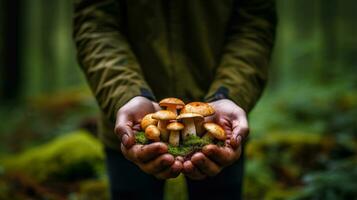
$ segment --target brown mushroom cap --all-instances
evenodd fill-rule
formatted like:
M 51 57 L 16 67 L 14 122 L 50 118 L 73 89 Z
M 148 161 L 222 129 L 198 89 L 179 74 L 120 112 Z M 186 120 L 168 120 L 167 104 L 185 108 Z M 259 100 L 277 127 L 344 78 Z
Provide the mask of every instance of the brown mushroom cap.
M 154 119 L 161 120 L 172 120 L 176 119 L 176 114 L 174 112 L 167 110 L 161 110 L 159 111 L 158 111 L 152 115 L 153 120 Z
M 180 119 L 195 118 L 199 118 L 203 119 L 204 117 L 203 115 L 195 113 L 190 113 L 186 112 L 188 113 L 183 113 L 179 115 L 178 115 L 176 119 Z
M 206 123 L 204 123 L 204 127 L 211 135 L 219 140 L 224 140 L 226 139 L 226 135 L 224 129 L 219 125 L 214 123 L 208 122 Z
M 173 106 L 177 108 L 175 109 L 182 109 L 184 107 L 185 103 L 181 100 L 177 98 L 164 98 L 166 99 L 162 99 L 159 103 L 160 106 L 164 107 Z
M 192 102 L 190 103 L 185 105 L 183 109 L 181 110 L 181 114 L 184 113 L 195 113 L 205 116 L 203 117 L 209 116 L 214 114 L 215 112 L 212 106 L 207 103 L 201 102 Z
M 170 123 L 167 127 L 167 130 L 174 131 L 178 131 L 183 129 L 184 127 L 184 125 L 178 122 L 174 122 Z
M 149 125 L 145 130 L 145 134 L 146 138 L 150 139 L 151 140 L 159 141 L 160 133 L 159 129 L 154 125 Z
M 152 118 L 153 113 L 149 113 L 151 114 L 147 114 L 141 121 L 141 126 L 142 130 L 144 130 L 150 125 L 157 125 L 158 121 L 157 120 Z

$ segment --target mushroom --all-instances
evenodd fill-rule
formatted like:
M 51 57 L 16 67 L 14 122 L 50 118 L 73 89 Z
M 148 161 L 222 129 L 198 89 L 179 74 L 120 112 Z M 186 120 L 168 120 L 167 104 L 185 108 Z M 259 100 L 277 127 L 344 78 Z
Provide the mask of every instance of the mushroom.
M 169 120 L 174 120 L 176 119 L 176 115 L 174 112 L 167 110 L 162 110 L 158 111 L 152 115 L 152 118 L 158 120 L 158 125 L 157 125 L 159 130 L 160 130 L 162 140 L 165 141 L 167 141 L 169 136 L 169 133 L 167 129 L 166 128 Z
M 185 105 L 185 103 L 181 100 L 177 98 L 166 98 L 162 100 L 159 103 L 160 106 L 162 107 L 166 107 L 166 109 L 173 112 L 177 115 L 177 109 L 182 109 Z
M 148 125 L 145 130 L 145 137 L 156 142 L 160 141 L 160 130 L 154 125 Z
M 214 114 L 215 112 L 215 111 L 211 105 L 207 103 L 201 102 L 192 102 L 187 104 L 186 104 L 184 108 L 181 111 L 181 113 L 196 113 L 201 115 L 204 117 L 210 116 Z M 201 136 L 205 131 L 203 127 L 203 124 L 204 120 L 199 118 L 195 120 L 195 123 L 197 135 Z
M 203 116 L 199 114 L 193 113 L 183 113 L 178 116 L 177 115 L 177 119 L 182 119 L 184 126 L 184 128 L 182 132 L 183 139 L 186 140 L 189 134 L 190 135 L 196 135 L 196 130 L 194 122 L 194 119 L 201 118 L 199 119 L 203 119 Z
M 184 127 L 184 125 L 178 122 L 172 122 L 167 126 L 167 130 L 171 131 L 170 132 L 169 139 L 169 144 L 173 145 L 174 146 L 179 146 L 180 132 Z
M 141 121 L 141 126 L 142 130 L 144 130 L 145 131 L 148 126 L 151 125 L 155 125 L 155 127 L 158 123 L 158 120 L 152 118 L 153 113 L 152 113 L 145 115 L 143 119 Z
M 206 139 L 210 139 L 210 140 L 215 138 L 219 140 L 225 140 L 226 138 L 226 134 L 223 128 L 219 125 L 211 122 L 204 123 L 204 127 L 207 131 L 207 133 L 201 138 Z

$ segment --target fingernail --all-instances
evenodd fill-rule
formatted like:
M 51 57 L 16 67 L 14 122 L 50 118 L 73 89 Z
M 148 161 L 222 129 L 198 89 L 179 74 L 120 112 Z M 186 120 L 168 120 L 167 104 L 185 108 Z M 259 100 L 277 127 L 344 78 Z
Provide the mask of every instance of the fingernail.
M 184 162 L 184 158 L 180 156 L 178 156 L 174 159 L 179 161 L 181 162 Z
M 159 144 L 158 149 L 159 153 L 166 153 L 167 151 L 167 149 L 165 145 L 160 143 L 160 146 Z
M 127 146 L 128 142 L 128 137 L 125 133 L 122 137 L 122 142 L 124 146 Z
M 237 145 L 238 144 L 240 144 L 242 140 L 242 138 L 239 134 L 236 138 Z

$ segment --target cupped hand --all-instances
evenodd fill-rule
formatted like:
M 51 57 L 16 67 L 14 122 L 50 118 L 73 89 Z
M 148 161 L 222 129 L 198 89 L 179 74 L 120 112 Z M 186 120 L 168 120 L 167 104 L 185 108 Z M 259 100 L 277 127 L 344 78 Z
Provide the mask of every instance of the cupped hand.
M 160 109 L 158 104 L 144 97 L 139 96 L 133 98 L 118 110 L 115 128 L 115 132 L 118 136 L 121 142 L 121 150 L 125 158 L 136 164 L 140 169 L 149 174 L 151 174 L 160 179 L 172 178 L 178 176 L 183 166 L 181 161 L 177 160 L 171 155 L 167 153 L 168 149 L 166 144 L 159 142 L 152 143 L 147 145 L 135 144 L 135 132 L 140 130 L 140 120 L 147 114 L 155 112 Z
M 203 147 L 202 152 L 198 152 L 193 155 L 190 160 L 184 162 L 183 167 L 183 171 L 186 176 L 192 179 L 197 180 L 203 179 L 209 176 L 216 176 L 223 168 L 232 164 L 240 158 L 242 150 L 242 141 L 248 136 L 249 132 L 247 117 L 245 111 L 229 99 L 223 99 L 209 103 L 215 109 L 216 113 L 211 117 L 207 118 L 207 121 L 215 122 L 223 127 L 227 135 L 226 145 L 222 147 L 215 145 L 207 145 Z

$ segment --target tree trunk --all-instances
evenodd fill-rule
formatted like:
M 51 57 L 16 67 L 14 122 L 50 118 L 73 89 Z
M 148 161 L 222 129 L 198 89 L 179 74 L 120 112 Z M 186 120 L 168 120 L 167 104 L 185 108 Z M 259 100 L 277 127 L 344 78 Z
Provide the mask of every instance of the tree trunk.
M 2 91 L 2 95 L 4 100 L 10 101 L 18 99 L 20 94 L 21 78 L 21 64 L 19 59 L 20 55 L 19 48 L 21 43 L 20 39 L 20 15 L 21 11 L 20 0 L 6 1 L 1 1 L 3 10 L 3 21 L 1 24 L 3 25 L 2 30 L 2 54 L 3 56 L 1 65 L 2 71 L 2 78 L 1 76 L 2 84 L 1 83 Z

